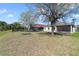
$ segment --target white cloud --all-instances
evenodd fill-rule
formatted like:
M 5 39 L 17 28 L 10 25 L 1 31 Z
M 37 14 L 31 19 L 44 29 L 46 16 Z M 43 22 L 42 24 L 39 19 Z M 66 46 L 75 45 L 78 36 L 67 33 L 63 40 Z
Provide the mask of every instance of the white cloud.
M 13 14 L 9 14 L 8 17 L 13 17 L 14 15 Z
M 79 17 L 79 14 L 74 15 L 77 17 Z
M 1 9 L 0 12 L 0 14 L 6 13 L 7 11 L 7 9 Z
M 79 14 L 75 14 L 74 16 L 73 14 L 73 18 L 79 17 Z

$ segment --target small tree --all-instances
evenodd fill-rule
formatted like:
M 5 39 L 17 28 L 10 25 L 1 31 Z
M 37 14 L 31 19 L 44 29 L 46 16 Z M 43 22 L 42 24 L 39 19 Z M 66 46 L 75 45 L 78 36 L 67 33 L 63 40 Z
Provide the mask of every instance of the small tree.
M 21 24 L 20 24 L 17 22 L 14 23 L 10 25 L 13 32 L 14 31 L 20 31 L 21 27 L 22 28 Z
M 0 21 L 0 29 L 1 31 L 8 30 L 9 30 L 9 25 L 5 22 L 4 21 Z
M 33 16 L 33 12 L 29 10 L 30 11 L 27 11 L 22 13 L 20 18 L 20 22 L 24 27 L 28 28 L 28 31 L 30 31 L 30 28 L 33 22 L 33 18 L 34 20 Z

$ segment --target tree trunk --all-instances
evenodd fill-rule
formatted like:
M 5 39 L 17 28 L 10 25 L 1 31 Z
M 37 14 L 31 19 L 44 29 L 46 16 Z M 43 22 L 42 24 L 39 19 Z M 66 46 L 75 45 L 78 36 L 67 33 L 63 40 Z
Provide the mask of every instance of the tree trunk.
M 52 29 L 51 34 L 54 34 L 54 27 L 52 21 L 51 24 Z
M 57 18 L 53 18 L 55 19 L 51 21 L 51 24 L 52 30 L 51 34 L 54 34 L 55 26 L 55 24 L 57 20 Z
M 28 31 L 30 31 L 30 24 L 28 27 Z

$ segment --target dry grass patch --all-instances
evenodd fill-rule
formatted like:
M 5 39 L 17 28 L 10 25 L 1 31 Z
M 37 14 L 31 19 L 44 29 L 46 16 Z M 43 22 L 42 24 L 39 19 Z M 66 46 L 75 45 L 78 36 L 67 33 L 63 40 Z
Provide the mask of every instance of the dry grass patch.
M 52 35 L 46 35 L 40 34 L 37 32 L 29 32 L 31 33 L 28 32 L 24 33 L 26 32 L 21 33 L 23 32 L 12 32 L 14 33 L 10 33 L 7 35 L 3 37 L 5 38 L 0 38 L 3 40 L 0 40 L 0 55 L 27 55 L 25 56 L 31 55 L 29 56 L 33 55 L 32 56 L 36 55 L 40 56 L 41 55 L 50 55 L 48 56 L 57 55 L 79 55 L 79 51 L 78 53 L 79 48 L 78 43 L 79 45 L 79 40 L 76 38 L 74 38 L 70 36 L 66 36 Z

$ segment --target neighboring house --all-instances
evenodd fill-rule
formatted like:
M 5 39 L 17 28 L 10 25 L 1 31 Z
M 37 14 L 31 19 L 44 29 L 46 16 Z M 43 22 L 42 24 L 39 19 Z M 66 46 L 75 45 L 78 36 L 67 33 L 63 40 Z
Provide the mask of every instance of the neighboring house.
M 52 27 L 51 26 L 47 26 L 43 28 L 43 31 L 48 32 L 52 32 Z
M 47 25 L 41 24 L 35 24 L 34 23 L 33 28 L 37 30 L 42 30 L 46 32 L 53 32 L 51 31 L 58 32 L 70 32 L 71 33 L 76 32 L 76 28 L 77 29 L 75 25 L 68 23 L 61 22 L 57 21 L 56 24 L 55 23 L 52 27 Z M 53 26 L 54 29 L 52 29 Z
M 44 27 L 48 26 L 47 25 L 41 24 L 33 24 L 32 26 L 32 30 L 35 31 L 43 31 Z

